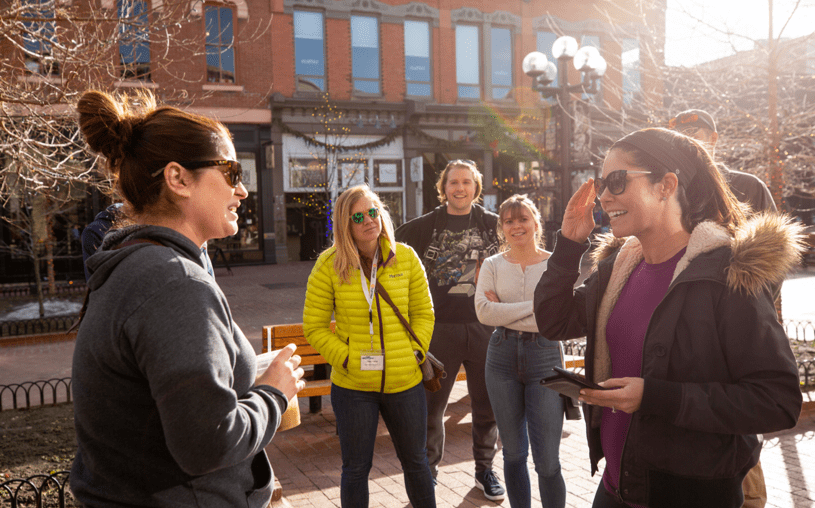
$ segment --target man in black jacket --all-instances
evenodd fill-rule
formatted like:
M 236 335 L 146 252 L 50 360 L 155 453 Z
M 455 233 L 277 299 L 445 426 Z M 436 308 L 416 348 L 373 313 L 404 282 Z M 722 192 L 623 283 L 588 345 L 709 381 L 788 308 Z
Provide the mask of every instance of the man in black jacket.
M 492 470 L 492 463 L 497 450 L 498 431 L 486 388 L 485 375 L 486 354 L 492 329 L 480 323 L 475 313 L 474 298 L 478 271 L 484 259 L 498 252 L 497 215 L 474 203 L 480 196 L 483 177 L 472 160 L 452 160 L 443 170 L 436 185 L 441 205 L 432 211 L 405 224 L 396 231 L 396 239 L 414 248 L 425 266 L 433 302 L 436 322 L 429 351 L 442 362 L 448 375 L 441 383 L 441 389 L 434 393 L 426 392 L 428 407 L 427 449 L 430 467 L 435 480 L 443 454 L 445 434 L 443 418 L 459 367 L 464 364 L 471 402 L 473 446 L 476 484 L 490 501 L 503 500 L 505 492 Z

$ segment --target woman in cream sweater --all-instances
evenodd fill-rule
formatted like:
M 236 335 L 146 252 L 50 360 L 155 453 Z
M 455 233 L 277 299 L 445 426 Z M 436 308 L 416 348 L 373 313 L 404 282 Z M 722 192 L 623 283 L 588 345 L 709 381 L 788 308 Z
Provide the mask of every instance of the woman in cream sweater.
M 563 403 L 558 393 L 540 385 L 540 380 L 553 373 L 552 367 L 561 365 L 560 344 L 548 340 L 539 334 L 533 311 L 534 290 L 546 266 L 550 253 L 542 248 L 540 215 L 533 202 L 524 195 L 514 195 L 503 202 L 499 210 L 498 233 L 502 243 L 502 252 L 485 260 L 479 274 L 475 302 L 478 318 L 484 324 L 497 327 L 490 338 L 486 364 L 486 384 L 503 445 L 504 469 L 508 497 L 512 508 L 528 508 L 531 504 L 531 490 L 527 461 L 530 444 L 539 481 L 541 501 L 544 507 L 561 508 L 565 506 L 566 489 L 559 462 L 559 450 L 563 421 Z

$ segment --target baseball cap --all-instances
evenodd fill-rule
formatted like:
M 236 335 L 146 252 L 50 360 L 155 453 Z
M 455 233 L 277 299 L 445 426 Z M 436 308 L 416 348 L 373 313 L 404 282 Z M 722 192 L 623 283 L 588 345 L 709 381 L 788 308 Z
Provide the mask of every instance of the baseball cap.
M 670 129 L 682 131 L 689 127 L 700 127 L 709 129 L 716 133 L 716 125 L 712 116 L 705 111 L 697 109 L 691 109 L 680 113 L 670 120 L 668 125 Z

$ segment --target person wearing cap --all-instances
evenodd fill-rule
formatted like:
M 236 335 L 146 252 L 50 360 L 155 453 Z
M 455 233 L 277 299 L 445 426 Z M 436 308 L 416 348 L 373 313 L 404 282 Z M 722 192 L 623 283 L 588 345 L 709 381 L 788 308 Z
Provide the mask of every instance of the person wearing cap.
M 757 434 L 795 427 L 802 404 L 798 368 L 785 331 L 777 320 L 769 287 L 782 281 L 796 266 L 803 246 L 798 237 L 802 227 L 783 214 L 754 214 L 748 218 L 702 143 L 671 130 L 652 128 L 635 132 L 613 143 L 603 163 L 602 177 L 586 181 L 568 202 L 554 249 L 535 291 L 533 305 L 539 333 L 551 341 L 586 337 L 585 376 L 604 389 L 581 389 L 592 475 L 605 457 L 605 468 L 593 504 L 594 508 L 658 507 L 739 508 L 743 502 L 742 481 L 758 460 L 761 448 Z M 596 198 L 609 218 L 613 235 L 602 236 L 593 252 L 594 268 L 581 286 L 575 287 L 594 226 L 593 211 Z
M 733 193 L 739 201 L 749 204 L 754 211 L 778 211 L 769 190 L 764 182 L 754 175 L 729 169 L 719 161 L 718 166 L 724 175 Z M 690 109 L 680 113 L 669 121 L 669 127 L 705 144 L 709 151 L 713 154 L 718 140 L 718 134 L 715 121 L 711 115 L 705 111 L 697 109 Z M 763 508 L 766 503 L 767 497 L 766 486 L 760 460 L 745 478 L 743 486 L 745 501 L 743 508 Z M 774 301 L 779 302 L 781 285 L 774 287 Z
M 766 184 L 755 175 L 727 168 L 723 163 L 719 162 L 718 166 L 724 175 L 733 193 L 739 201 L 749 204 L 754 211 L 777 211 L 776 205 Z M 697 109 L 691 109 L 679 113 L 669 121 L 669 127 L 705 144 L 712 156 L 718 139 L 718 134 L 715 121 L 711 115 L 705 111 Z

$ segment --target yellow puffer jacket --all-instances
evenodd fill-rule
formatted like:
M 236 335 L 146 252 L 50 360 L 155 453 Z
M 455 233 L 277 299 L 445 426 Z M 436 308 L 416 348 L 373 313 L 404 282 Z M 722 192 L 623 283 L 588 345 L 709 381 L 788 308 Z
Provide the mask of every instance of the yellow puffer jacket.
M 397 242 L 395 255 L 386 239 L 381 238 L 380 247 L 386 261 L 377 268 L 377 284 L 382 285 L 414 331 L 422 345 L 416 344 L 387 302 L 376 293 L 372 308 L 374 333 L 373 342 L 375 351 L 385 351 L 385 371 L 360 370 L 361 353 L 372 350 L 368 314 L 368 303 L 362 291 L 360 276 L 364 277 L 358 268 L 351 273 L 350 283 L 342 283 L 334 268 L 335 248 L 330 248 L 320 255 L 308 280 L 303 319 L 304 334 L 308 341 L 332 366 L 331 380 L 334 384 L 347 389 L 396 393 L 412 388 L 423 380 L 413 350 L 419 350 L 423 357 L 429 346 L 434 326 L 434 312 L 424 269 L 413 249 Z M 336 322 L 336 334 L 329 329 L 333 312 Z

